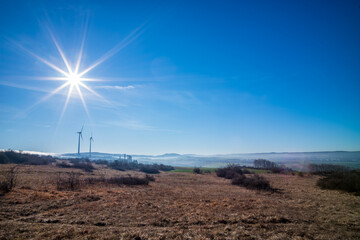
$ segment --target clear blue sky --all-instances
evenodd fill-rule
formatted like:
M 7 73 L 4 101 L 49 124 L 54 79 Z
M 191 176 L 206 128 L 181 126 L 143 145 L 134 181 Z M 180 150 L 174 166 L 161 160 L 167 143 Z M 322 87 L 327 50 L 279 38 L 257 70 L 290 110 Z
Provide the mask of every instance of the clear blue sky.
M 360 1 L 183 1 L 15 1 L 0 1 L 0 148 L 7 148 L 61 153 L 77 151 L 77 131 L 85 124 L 81 151 L 88 151 L 91 132 L 94 138 L 93 151 L 136 154 L 159 154 L 167 152 L 206 154 L 285 151 L 360 150 Z M 62 85 L 63 81 L 44 81 L 48 77 L 62 77 L 59 73 L 25 50 L 30 51 L 65 70 L 66 67 L 49 34 L 48 28 L 52 31 L 71 66 L 75 66 L 85 27 L 87 26 L 84 50 L 80 71 L 90 66 L 111 49 L 113 55 L 83 76 L 103 80 L 84 83 L 102 96 L 105 100 L 81 87 L 88 110 L 88 116 L 77 91 L 73 91 L 63 117 L 59 121 L 67 97 L 68 87 L 36 105 L 47 94 Z M 135 35 L 131 35 L 125 48 L 120 49 L 118 44 L 137 28 Z

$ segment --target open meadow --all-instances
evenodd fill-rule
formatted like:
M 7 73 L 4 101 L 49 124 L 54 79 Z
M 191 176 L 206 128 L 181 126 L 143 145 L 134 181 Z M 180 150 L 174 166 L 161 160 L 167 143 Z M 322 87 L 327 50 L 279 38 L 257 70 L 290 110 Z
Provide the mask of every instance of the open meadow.
M 360 239 L 360 197 L 353 194 L 332 190 L 322 190 L 315 185 L 319 176 L 310 175 L 261 173 L 278 191 L 274 192 L 250 190 L 240 186 L 231 185 L 230 180 L 217 177 L 214 172 L 199 174 L 188 172 L 163 172 L 153 175 L 156 181 L 151 181 L 146 185 L 128 186 L 99 181 L 91 184 L 89 179 L 106 179 L 116 176 L 130 176 L 144 177 L 145 173 L 130 171 L 119 171 L 100 165 L 92 172 L 85 172 L 79 169 L 58 168 L 54 164 L 40 166 L 18 165 L 16 185 L 12 191 L 0 197 L 0 239 L 327 239 Z M 67 189 L 58 190 L 59 174 L 65 178 L 69 171 L 77 173 L 79 184 L 74 190 Z M 13 164 L 3 164 L 0 169 L 2 173 L 8 170 Z

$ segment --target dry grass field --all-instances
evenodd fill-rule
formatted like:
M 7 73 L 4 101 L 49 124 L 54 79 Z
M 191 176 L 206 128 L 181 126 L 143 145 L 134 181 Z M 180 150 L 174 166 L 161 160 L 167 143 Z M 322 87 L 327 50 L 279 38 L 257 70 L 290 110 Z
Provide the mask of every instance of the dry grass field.
M 53 166 L 27 166 L 23 165 L 18 167 L 17 186 L 9 193 L 0 197 L 0 239 L 325 239 L 360 239 L 360 197 L 347 193 L 319 189 L 316 185 L 317 177 L 265 173 L 261 175 L 269 180 L 272 186 L 281 190 L 275 193 L 249 190 L 242 187 L 231 185 L 229 180 L 217 177 L 214 173 L 202 174 L 167 172 L 155 175 L 156 181 L 144 186 L 120 186 L 108 184 L 86 185 L 75 191 L 57 191 L 56 186 L 57 172 L 79 171 L 82 179 L 90 177 L 110 177 L 118 174 L 145 175 L 137 172 L 121 172 L 109 169 L 100 168 L 92 173 L 86 173 L 80 170 L 64 169 Z M 11 165 L 0 165 L 0 171 L 5 172 Z

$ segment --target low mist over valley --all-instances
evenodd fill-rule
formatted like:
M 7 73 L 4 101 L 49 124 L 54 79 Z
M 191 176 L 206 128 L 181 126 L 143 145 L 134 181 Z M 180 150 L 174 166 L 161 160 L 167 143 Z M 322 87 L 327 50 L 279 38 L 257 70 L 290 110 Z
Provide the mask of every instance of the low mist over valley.
M 324 163 L 329 164 L 343 165 L 352 168 L 360 168 L 360 151 L 354 151 L 350 152 L 346 151 L 329 151 L 327 152 L 297 152 L 275 153 L 262 153 L 240 154 L 199 155 L 191 154 L 183 154 L 169 153 L 161 155 L 132 155 L 133 159 L 143 163 L 160 163 L 174 166 L 191 167 L 222 167 L 228 164 L 237 164 L 247 166 L 253 166 L 254 160 L 257 159 L 267 159 L 276 163 L 285 165 L 295 170 L 299 170 L 306 171 L 308 164 L 313 163 L 320 164 Z M 93 152 L 91 158 L 93 160 L 106 160 L 111 161 L 118 160 L 122 154 L 114 154 Z M 67 154 L 59 154 L 58 156 L 65 158 L 75 158 L 79 157 L 77 153 L 69 153 Z M 81 153 L 81 157 L 89 158 L 89 153 Z

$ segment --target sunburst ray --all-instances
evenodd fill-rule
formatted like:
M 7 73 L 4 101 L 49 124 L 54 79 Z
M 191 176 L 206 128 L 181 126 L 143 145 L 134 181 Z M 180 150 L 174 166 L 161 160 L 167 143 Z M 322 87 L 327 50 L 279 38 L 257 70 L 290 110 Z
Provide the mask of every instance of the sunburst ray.
M 26 52 L 42 62 L 52 68 L 58 72 L 63 74 L 64 75 L 68 77 L 69 75 L 69 74 L 65 72 L 65 71 L 53 64 L 41 57 L 29 50 L 23 46 L 14 41 L 12 41 L 13 43 L 14 44 Z
M 87 17 L 84 28 L 84 31 L 82 40 L 79 53 L 75 68 L 74 72 L 76 73 L 74 74 L 78 74 L 79 69 L 83 53 L 83 50 L 85 42 L 86 35 L 87 31 L 88 21 L 88 17 Z
M 73 73 L 69 63 L 65 56 L 65 55 L 59 45 L 58 42 L 54 36 L 52 32 L 48 26 L 47 27 L 48 31 L 58 51 L 62 58 L 62 59 L 64 62 L 68 70 L 70 76 Z
M 128 36 L 107 52 L 89 67 L 79 73 L 79 71 L 84 52 L 84 47 L 86 38 L 88 23 L 88 18 L 87 18 L 84 25 L 84 30 L 76 62 L 74 69 L 70 64 L 63 51 L 60 46 L 59 42 L 49 27 L 50 26 L 46 26 L 51 38 L 65 65 L 67 70 L 66 71 L 36 54 L 14 41 L 11 41 L 20 48 L 54 70 L 63 75 L 63 76 L 33 77 L 32 79 L 36 80 L 61 81 L 65 81 L 65 82 L 42 98 L 26 110 L 27 111 L 33 108 L 37 105 L 45 101 L 65 88 L 69 86 L 64 105 L 62 109 L 58 124 L 59 125 L 64 115 L 69 104 L 70 99 L 73 93 L 75 88 L 79 96 L 88 117 L 91 120 L 89 111 L 83 94 L 81 88 L 85 89 L 113 107 L 112 103 L 85 84 L 84 82 L 106 81 L 107 80 L 84 77 L 84 75 L 111 57 L 131 43 L 143 33 L 144 29 L 144 24 L 143 24 L 131 32 Z
M 79 76 L 82 76 L 96 67 L 111 57 L 124 48 L 135 40 L 143 33 L 144 29 L 143 30 L 144 24 L 143 24 L 137 28 L 130 33 L 125 39 L 120 42 L 101 57 L 93 64 L 89 67 L 80 73 Z
M 90 115 L 85 101 L 82 93 L 80 89 L 79 85 L 75 85 L 75 86 L 77 90 L 83 105 L 85 110 L 88 117 L 90 118 Z

